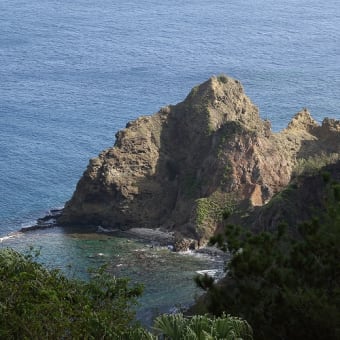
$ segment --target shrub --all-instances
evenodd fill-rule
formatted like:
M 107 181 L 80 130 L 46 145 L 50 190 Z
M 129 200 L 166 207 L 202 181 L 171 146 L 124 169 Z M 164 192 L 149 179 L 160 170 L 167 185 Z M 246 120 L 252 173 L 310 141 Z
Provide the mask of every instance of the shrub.
M 240 316 L 248 321 L 254 329 L 254 337 L 258 339 L 340 339 L 340 194 L 339 183 L 328 182 L 328 190 L 327 211 L 318 217 L 303 223 L 299 227 L 299 237 L 294 238 L 286 233 L 286 225 L 281 224 L 275 233 L 262 232 L 258 234 L 250 233 L 232 225 L 227 225 L 224 237 L 214 237 L 213 242 L 225 247 L 227 242 L 227 249 L 233 256 L 227 267 L 227 276 L 223 283 L 213 284 L 208 291 L 208 311 L 216 315 L 227 313 Z
M 210 317 L 206 315 L 197 315 L 190 318 L 186 318 L 181 314 L 168 315 L 164 314 L 156 318 L 154 326 L 155 330 L 159 332 L 164 338 L 175 340 L 179 339 L 206 340 L 224 339 L 228 340 L 245 339 L 243 340 L 252 339 L 252 329 L 246 321 L 234 317 L 223 315 L 220 317 Z
M 88 339 L 111 338 L 118 338 L 131 331 L 135 328 L 133 324 L 134 314 L 132 307 L 136 302 L 136 298 L 142 293 L 142 287 L 138 285 L 130 287 L 127 279 L 117 279 L 107 274 L 103 268 L 96 272 L 92 279 L 88 282 L 69 279 L 56 270 L 49 271 L 39 264 L 33 261 L 32 257 L 22 255 L 12 249 L 0 249 L 0 339 L 70 339 L 81 338 Z

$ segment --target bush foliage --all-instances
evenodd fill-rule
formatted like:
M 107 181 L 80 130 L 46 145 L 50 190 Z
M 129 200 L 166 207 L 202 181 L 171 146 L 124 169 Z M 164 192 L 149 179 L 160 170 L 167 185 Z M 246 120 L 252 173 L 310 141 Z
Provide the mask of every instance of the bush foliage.
M 181 314 L 175 314 L 173 315 L 162 315 L 156 318 L 154 326 L 155 330 L 159 332 L 163 338 L 177 340 L 183 339 L 200 340 L 213 340 L 217 339 L 234 340 L 240 340 L 238 339 L 248 340 L 252 340 L 252 329 L 246 321 L 230 316 L 222 315 L 221 317 L 213 318 L 209 317 L 206 315 L 197 315 L 190 318 L 186 318 Z
M 250 323 L 254 330 L 254 338 L 262 339 L 340 339 L 340 193 L 340 184 L 329 182 L 328 187 L 328 193 L 325 197 L 327 208 L 326 212 L 311 220 L 300 225 L 298 238 L 294 238 L 287 234 L 285 225 L 280 225 L 276 233 L 262 232 L 258 234 L 250 233 L 232 225 L 227 225 L 225 235 L 216 237 L 212 241 L 231 253 L 232 257 L 226 268 L 227 274 L 223 283 L 211 284 L 208 290 L 208 311 L 216 315 L 228 313 L 242 317 Z M 205 289 L 208 281 L 205 279 L 204 285 Z
M 117 279 L 105 273 L 104 267 L 100 269 L 89 282 L 68 279 L 56 270 L 49 271 L 39 264 L 33 261 L 32 256 L 25 256 L 11 249 L 1 249 L 0 254 L 0 339 L 85 339 L 118 338 L 133 330 L 132 322 L 134 318 L 132 307 L 143 290 L 138 284 L 130 288 L 127 279 Z
M 33 257 L 23 255 L 11 249 L 1 249 L 0 254 L 0 339 L 92 339 L 143 340 L 171 339 L 175 340 L 184 339 L 225 339 L 230 340 L 241 339 L 252 339 L 252 331 L 248 323 L 240 319 L 224 315 L 218 318 L 210 318 L 206 316 L 195 316 L 191 318 L 185 318 L 182 314 L 170 315 L 162 315 L 157 318 L 154 326 L 155 334 L 139 326 L 134 320 L 135 313 L 132 308 L 142 291 L 142 287 L 138 285 L 130 287 L 127 279 L 116 279 L 105 272 L 105 267 L 100 268 L 89 282 L 68 279 L 56 270 L 47 270 L 42 265 L 35 262 Z

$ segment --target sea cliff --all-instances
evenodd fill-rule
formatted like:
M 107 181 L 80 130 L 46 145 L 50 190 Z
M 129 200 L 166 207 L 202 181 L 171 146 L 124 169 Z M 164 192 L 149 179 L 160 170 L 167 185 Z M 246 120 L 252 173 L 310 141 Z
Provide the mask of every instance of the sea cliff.
M 192 240 L 185 246 L 194 247 L 202 245 L 222 224 L 223 218 L 230 216 L 241 216 L 240 212 L 251 212 L 258 207 L 265 206 L 273 196 L 287 187 L 294 177 L 304 172 L 306 167 L 313 163 L 315 167 L 337 162 L 340 157 L 340 122 L 326 118 L 320 125 L 313 119 L 307 109 L 303 109 L 294 116 L 286 129 L 277 133 L 272 133 L 270 121 L 260 119 L 259 110 L 246 95 L 240 81 L 222 75 L 211 79 L 198 86 L 194 87 L 183 102 L 165 107 L 151 116 L 143 116 L 127 124 L 125 129 L 117 133 L 115 145 L 101 152 L 98 157 L 92 159 L 57 222 L 64 225 L 100 225 L 106 228 L 128 228 L 135 227 L 154 228 L 174 232 L 179 240 L 185 238 Z

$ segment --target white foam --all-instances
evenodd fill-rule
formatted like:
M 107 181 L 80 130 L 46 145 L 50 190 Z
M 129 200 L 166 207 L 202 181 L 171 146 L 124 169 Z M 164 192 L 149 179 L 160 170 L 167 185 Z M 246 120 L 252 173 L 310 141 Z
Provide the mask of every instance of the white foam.
M 212 277 L 218 276 L 218 275 L 220 271 L 219 269 L 210 269 L 208 270 L 202 270 L 196 271 L 197 274 L 204 275 L 206 274 Z
M 106 233 L 110 232 L 110 230 L 103 227 L 99 225 L 97 227 L 97 232 L 100 233 Z
M 185 251 L 179 251 L 178 254 L 187 255 L 195 255 L 196 253 L 192 250 L 187 250 Z
M 25 228 L 32 227 L 32 226 L 37 224 L 37 220 L 33 220 L 23 223 L 20 224 L 20 228 Z
M 15 238 L 22 235 L 22 233 L 20 232 L 16 232 L 9 234 L 3 237 L 0 237 L 0 243 L 9 239 Z

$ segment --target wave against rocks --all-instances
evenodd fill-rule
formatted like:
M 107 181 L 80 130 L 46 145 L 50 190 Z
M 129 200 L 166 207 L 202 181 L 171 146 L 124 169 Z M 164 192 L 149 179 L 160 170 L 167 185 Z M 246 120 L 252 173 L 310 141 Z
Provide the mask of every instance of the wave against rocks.
M 190 247 L 198 247 L 204 244 L 221 224 L 223 218 L 237 211 L 264 205 L 277 193 L 287 186 L 298 166 L 306 160 L 320 158 L 329 163 L 339 159 L 340 147 L 340 121 L 325 119 L 320 126 L 305 108 L 296 114 L 286 129 L 278 133 L 272 133 L 270 121 L 261 119 L 257 108 L 246 95 L 240 82 L 221 74 L 193 88 L 185 100 L 177 105 L 168 105 L 152 116 L 143 116 L 127 124 L 125 129 L 117 133 L 115 145 L 101 152 L 97 158 L 91 159 L 73 195 L 58 219 L 58 223 L 65 225 L 73 224 L 96 225 L 112 228 L 133 227 L 158 228 L 192 240 Z

